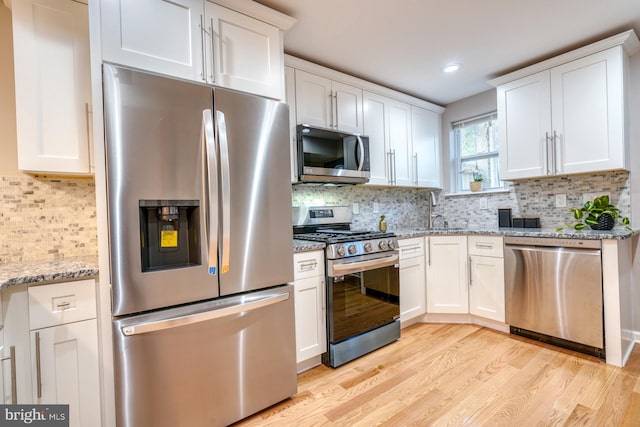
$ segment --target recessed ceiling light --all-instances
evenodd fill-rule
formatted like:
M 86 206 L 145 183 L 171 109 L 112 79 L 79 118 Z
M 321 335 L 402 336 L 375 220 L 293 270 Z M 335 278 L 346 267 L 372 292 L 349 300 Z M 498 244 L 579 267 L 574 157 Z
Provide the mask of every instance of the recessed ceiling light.
M 457 71 L 460 67 L 460 65 L 458 64 L 450 64 L 443 68 L 443 70 L 445 73 L 449 73 Z

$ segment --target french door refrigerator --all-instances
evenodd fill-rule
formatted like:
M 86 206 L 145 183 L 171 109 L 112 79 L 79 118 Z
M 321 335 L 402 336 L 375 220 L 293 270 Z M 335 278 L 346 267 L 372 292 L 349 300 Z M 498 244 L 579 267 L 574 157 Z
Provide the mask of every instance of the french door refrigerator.
M 104 63 L 103 70 L 113 328 L 117 423 L 121 426 L 213 426 L 230 424 L 296 393 L 295 331 L 292 282 L 293 270 L 288 107 L 283 103 L 234 91 L 166 78 Z

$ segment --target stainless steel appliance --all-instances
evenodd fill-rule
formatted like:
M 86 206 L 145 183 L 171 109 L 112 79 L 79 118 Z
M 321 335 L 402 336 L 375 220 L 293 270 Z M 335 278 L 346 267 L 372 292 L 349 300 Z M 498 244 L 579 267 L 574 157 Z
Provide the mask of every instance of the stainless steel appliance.
M 604 339 L 601 246 L 599 240 L 519 237 L 504 237 L 504 256 L 506 291 L 506 323 L 510 325 L 512 333 L 530 337 L 605 358 Z
M 350 230 L 351 212 L 349 207 L 313 207 L 309 208 L 294 208 L 294 238 L 327 243 L 325 252 L 327 281 L 327 351 L 322 357 L 322 362 L 331 367 L 337 367 L 400 338 L 399 277 L 399 256 L 397 240 L 394 234 L 371 231 L 360 231 Z
M 289 173 L 288 108 L 285 104 L 242 93 L 165 78 L 105 64 L 103 68 L 111 271 L 117 424 L 121 426 L 206 426 L 227 425 L 296 393 L 296 374 L 293 290 L 287 283 L 293 281 L 291 203 Z
M 299 182 L 357 184 L 369 182 L 370 174 L 369 137 L 350 133 L 313 127 L 306 125 L 297 125 L 298 172 Z

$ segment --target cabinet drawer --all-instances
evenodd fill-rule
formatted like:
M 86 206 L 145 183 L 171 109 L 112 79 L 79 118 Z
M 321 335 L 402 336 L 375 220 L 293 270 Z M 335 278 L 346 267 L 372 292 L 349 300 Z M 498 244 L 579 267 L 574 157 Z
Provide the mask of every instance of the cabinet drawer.
M 468 255 L 476 255 L 503 258 L 503 241 L 502 237 L 488 236 L 468 236 Z
M 294 254 L 294 276 L 295 280 L 311 277 L 320 276 L 324 276 L 324 251 L 314 251 Z
M 32 330 L 95 318 L 96 314 L 95 287 L 95 281 L 91 279 L 78 281 L 28 287 L 29 305 L 29 315 L 30 329 Z
M 401 260 L 404 259 L 422 256 L 424 256 L 424 238 L 420 237 L 421 238 L 416 238 L 402 239 L 398 240 L 399 250 L 399 255 Z

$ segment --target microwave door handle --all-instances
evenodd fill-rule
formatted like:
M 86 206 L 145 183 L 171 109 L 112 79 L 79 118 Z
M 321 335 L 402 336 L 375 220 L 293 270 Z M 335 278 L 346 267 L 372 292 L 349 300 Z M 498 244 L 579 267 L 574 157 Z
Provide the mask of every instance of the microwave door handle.
M 230 197 L 230 177 L 229 156 L 227 132 L 225 116 L 222 111 L 216 110 L 217 135 L 219 139 L 220 155 L 221 183 L 221 192 L 222 218 L 221 225 L 222 231 L 221 270 L 221 274 L 228 273 L 230 266 Z
M 358 163 L 358 171 L 362 171 L 362 170 L 364 163 L 364 144 L 360 136 L 356 136 L 358 143 L 358 154 L 359 152 L 358 158 L 359 162 Z
M 218 169 L 216 147 L 213 128 L 214 126 L 212 110 L 208 109 L 203 111 L 202 127 L 203 167 L 203 188 L 204 194 L 203 211 L 205 230 L 206 242 L 208 246 L 208 272 L 212 275 L 217 275 L 217 253 L 218 231 L 218 211 L 217 207 L 218 193 L 218 180 L 217 173 Z

